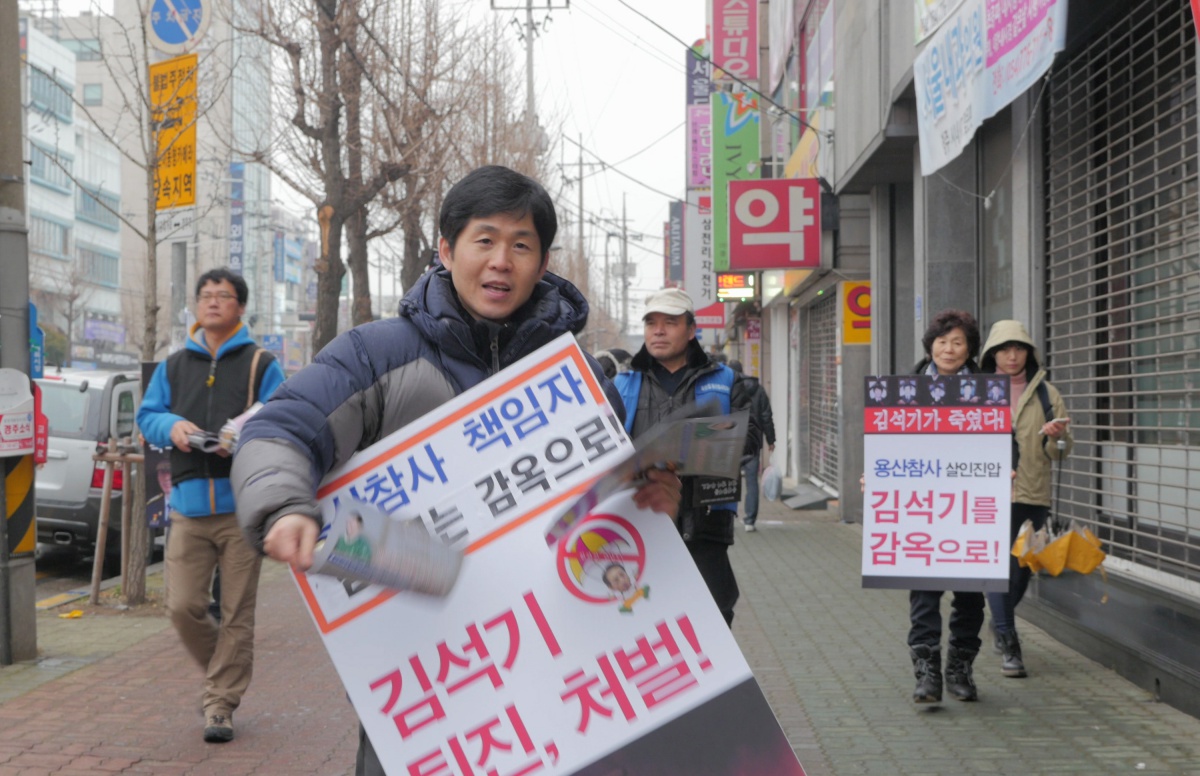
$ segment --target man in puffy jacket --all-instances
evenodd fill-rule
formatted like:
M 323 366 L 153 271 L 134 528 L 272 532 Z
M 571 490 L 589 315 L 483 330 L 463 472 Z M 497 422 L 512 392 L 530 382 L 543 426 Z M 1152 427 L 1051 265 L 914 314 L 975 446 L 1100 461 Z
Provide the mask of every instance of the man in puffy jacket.
M 750 410 L 750 384 L 728 367 L 714 362 L 696 340 L 696 323 L 693 303 L 688 293 L 676 288 L 666 288 L 648 297 L 643 318 L 645 343 L 632 360 L 630 371 L 617 375 L 617 382 L 627 414 L 626 427 L 635 439 L 682 406 L 717 400 L 723 412 Z M 739 591 L 728 557 L 728 547 L 733 544 L 737 502 L 700 505 L 699 489 L 703 478 L 689 477 L 684 479 L 683 498 L 677 517 L 677 525 L 686 546 L 727 623 L 731 624 Z M 760 451 L 761 435 L 752 411 L 744 455 L 757 457 Z
M 172 622 L 187 650 L 207 674 L 202 701 L 205 716 L 204 740 L 215 744 L 233 739 L 232 715 L 251 680 L 256 598 L 261 558 L 244 541 L 238 527 L 229 475 L 231 463 L 227 450 L 207 452 L 193 448 L 189 437 L 199 432 L 217 433 L 226 421 L 245 412 L 254 401 L 267 401 L 285 377 L 273 355 L 255 345 L 241 319 L 249 293 L 243 277 L 224 268 L 203 273 L 196 284 L 197 320 L 185 347 L 157 365 L 138 411 L 138 422 L 146 441 L 157 447 L 171 447 L 170 530 L 165 559 L 168 587 L 167 606 Z M 220 624 L 209 615 L 209 594 L 215 567 L 221 571 Z
M 744 374 L 743 367 L 739 360 L 731 360 L 728 365 L 745 380 L 751 394 L 751 411 L 756 419 L 768 449 L 768 455 L 773 452 L 776 439 L 770 400 L 758 379 Z M 755 532 L 759 503 L 759 476 L 760 456 L 755 456 L 746 460 L 742 468 L 746 484 L 743 524 L 746 532 Z
M 244 428 L 233 471 L 240 521 L 248 539 L 270 557 L 306 571 L 311 565 L 322 518 L 315 494 L 319 480 L 353 454 L 419 418 L 564 333 L 582 331 L 587 321 L 588 303 L 572 284 L 547 272 L 550 248 L 558 226 L 551 198 L 540 184 L 503 166 L 477 168 L 453 186 L 444 199 L 439 218 L 439 265 L 424 274 L 401 300 L 399 317 L 364 324 L 338 336 L 283 388 Z M 665 472 L 652 472 L 633 498 L 638 505 L 673 514 L 679 502 L 679 479 Z M 385 772 L 362 727 L 355 774 L 374 776 Z M 620 398 L 604 379 L 609 400 L 620 410 Z

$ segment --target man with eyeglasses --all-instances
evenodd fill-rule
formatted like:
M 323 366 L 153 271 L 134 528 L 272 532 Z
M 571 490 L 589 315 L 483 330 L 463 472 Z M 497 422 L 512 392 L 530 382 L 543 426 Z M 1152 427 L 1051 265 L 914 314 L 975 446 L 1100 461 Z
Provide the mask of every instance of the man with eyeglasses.
M 202 704 L 205 720 L 204 741 L 219 743 L 233 739 L 232 715 L 250 682 L 252 672 L 255 608 L 261 558 L 244 540 L 236 520 L 233 491 L 230 484 L 231 453 L 223 449 L 208 453 L 193 448 L 188 439 L 193 434 L 219 431 L 226 421 L 245 412 L 256 401 L 265 402 L 285 378 L 275 358 L 254 342 L 242 320 L 249 291 L 243 277 L 223 268 L 204 273 L 196 283 L 196 319 L 185 347 L 157 365 L 138 412 L 138 423 L 149 444 L 171 449 L 170 530 L 165 561 L 168 584 L 167 609 L 184 646 L 206 673 Z M 215 569 L 219 569 L 221 582 L 220 623 L 208 614 L 209 592 Z

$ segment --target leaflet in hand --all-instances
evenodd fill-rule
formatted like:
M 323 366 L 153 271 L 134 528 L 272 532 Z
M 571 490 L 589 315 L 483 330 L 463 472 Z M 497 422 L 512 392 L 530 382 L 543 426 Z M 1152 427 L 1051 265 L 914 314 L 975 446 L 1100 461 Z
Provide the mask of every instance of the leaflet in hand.
M 736 479 L 740 477 L 741 460 L 749 425 L 749 412 L 745 411 L 724 415 L 696 417 L 697 414 L 714 411 L 711 404 L 701 406 L 689 405 L 674 413 L 638 439 L 632 451 L 566 508 L 545 534 L 546 543 L 551 546 L 568 533 L 572 524 L 586 516 L 596 505 L 618 490 L 638 487 L 643 481 L 642 474 L 652 468 L 672 471 L 679 476 L 704 476 Z
M 309 572 L 379 585 L 393 589 L 438 596 L 448 595 L 457 580 L 463 558 L 462 554 L 430 536 L 420 519 L 395 519 L 372 504 L 342 499 L 332 521 L 326 524 L 316 547 L 313 566 Z

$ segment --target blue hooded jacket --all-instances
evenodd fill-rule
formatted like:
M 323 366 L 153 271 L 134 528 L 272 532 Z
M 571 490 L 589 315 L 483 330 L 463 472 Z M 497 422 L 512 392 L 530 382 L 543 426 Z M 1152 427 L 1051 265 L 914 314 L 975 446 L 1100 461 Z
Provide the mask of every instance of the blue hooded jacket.
M 164 449 L 172 446 L 170 435 L 173 425 L 186 418 L 172 412 L 171 387 L 167 375 L 167 359 L 157 365 L 138 410 L 138 423 L 143 435 L 150 444 Z M 235 512 L 234 492 L 227 477 L 187 479 L 172 486 L 170 497 L 171 510 L 187 517 L 201 517 Z M 284 380 L 285 376 L 278 362 L 272 359 L 263 374 L 257 399 L 265 403 Z M 254 344 L 246 326 L 242 324 L 227 341 L 220 346 L 216 355 L 218 361 L 239 348 Z M 203 339 L 204 331 L 196 323 L 186 344 L 188 350 L 199 352 L 207 358 L 213 357 Z

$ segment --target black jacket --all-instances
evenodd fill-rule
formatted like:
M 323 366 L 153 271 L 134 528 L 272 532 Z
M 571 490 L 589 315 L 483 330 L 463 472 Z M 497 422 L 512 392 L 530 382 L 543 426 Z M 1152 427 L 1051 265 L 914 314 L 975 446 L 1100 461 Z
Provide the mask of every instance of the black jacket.
M 757 378 L 741 374 L 742 379 L 748 384 L 751 397 L 751 411 L 758 423 L 766 444 L 773 446 L 776 440 L 775 430 L 773 420 L 773 414 L 768 395 Z
M 680 407 L 695 404 L 695 385 L 698 379 L 718 369 L 719 365 L 711 360 L 694 338 L 689 344 L 684 376 L 673 392 L 668 393 L 655 374 L 653 358 L 643 346 L 631 361 L 631 369 L 644 374 L 631 436 L 635 439 Z M 679 514 L 678 527 L 685 541 L 702 540 L 733 544 L 735 512 L 704 507 L 693 507 L 688 503 L 691 489 L 689 479 L 684 477 L 683 498 Z M 744 455 L 758 456 L 761 447 L 761 432 L 751 404 L 751 392 L 749 382 L 739 374 L 732 385 L 730 400 L 731 411 L 750 410 L 750 420 Z

